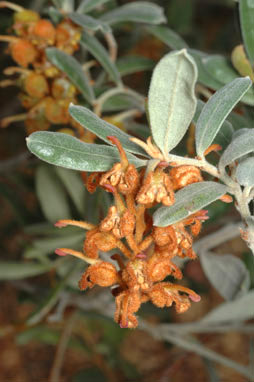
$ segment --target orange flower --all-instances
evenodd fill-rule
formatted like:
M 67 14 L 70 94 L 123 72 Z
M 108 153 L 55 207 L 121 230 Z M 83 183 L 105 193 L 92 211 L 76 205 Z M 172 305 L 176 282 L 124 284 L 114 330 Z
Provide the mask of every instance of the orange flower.
M 174 202 L 174 194 L 172 184 L 169 176 L 160 169 L 159 168 L 154 172 L 150 172 L 144 180 L 143 184 L 137 195 L 136 199 L 138 203 L 145 204 L 149 204 L 155 202 L 164 204 L 166 206 L 171 206 Z
M 169 175 L 170 175 L 174 190 L 178 190 L 190 184 L 203 181 L 203 179 L 200 171 L 197 167 L 189 165 L 182 165 L 177 167 L 173 167 L 170 171 Z

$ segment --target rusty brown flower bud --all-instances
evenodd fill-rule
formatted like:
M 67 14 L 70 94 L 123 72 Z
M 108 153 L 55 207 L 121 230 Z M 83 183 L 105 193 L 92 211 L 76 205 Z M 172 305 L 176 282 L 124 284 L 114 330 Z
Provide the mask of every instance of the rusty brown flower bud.
M 143 184 L 137 195 L 136 199 L 138 203 L 143 204 L 149 204 L 154 202 L 161 203 L 167 206 L 173 205 L 174 201 L 174 196 L 173 187 L 169 176 L 165 173 L 159 169 L 154 172 L 150 172 L 144 180 Z
M 153 282 L 158 282 L 163 280 L 169 275 L 173 275 L 175 278 L 180 279 L 182 278 L 182 273 L 180 269 L 168 258 L 161 256 L 160 252 L 155 252 L 149 259 L 147 263 L 147 272 L 149 280 Z
M 169 175 L 170 175 L 174 190 L 177 190 L 182 188 L 190 184 L 203 181 L 203 179 L 200 171 L 197 167 L 189 165 L 184 165 L 176 167 L 175 167 L 171 169 Z
M 79 284 L 80 289 L 83 290 L 87 288 L 87 287 L 92 288 L 95 284 L 100 286 L 103 287 L 108 287 L 118 282 L 118 273 L 114 265 L 110 263 L 102 261 L 90 266 L 89 266 L 85 272 L 82 276 L 80 281 Z

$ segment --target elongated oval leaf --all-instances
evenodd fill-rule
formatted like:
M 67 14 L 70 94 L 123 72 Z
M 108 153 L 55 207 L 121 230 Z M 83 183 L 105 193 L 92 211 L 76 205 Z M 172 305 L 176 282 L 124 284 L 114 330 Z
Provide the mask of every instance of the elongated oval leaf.
M 204 107 L 197 122 L 196 129 L 196 148 L 197 154 L 202 157 L 204 152 L 212 143 L 219 130 L 227 116 L 242 97 L 251 86 L 251 81 L 248 76 L 245 78 L 238 78 L 233 81 L 215 93 L 209 100 Z
M 198 69 L 198 81 L 206 86 L 207 86 L 215 90 L 220 89 L 222 85 L 219 81 L 212 77 L 206 70 L 202 60 L 206 57 L 208 56 L 208 55 L 200 51 L 192 49 L 188 49 L 188 51 L 194 59 Z
M 71 214 L 68 201 L 67 196 L 64 189 L 62 184 L 55 174 L 54 169 L 49 166 L 41 165 L 37 170 L 35 179 L 36 183 L 36 193 L 40 203 L 40 206 L 47 220 L 53 223 L 62 218 L 67 219 L 71 218 Z
M 111 112 L 122 111 L 134 108 L 137 108 L 137 99 L 130 95 L 123 92 L 124 93 L 119 93 L 114 95 L 110 97 L 103 103 L 102 107 L 102 111 L 105 112 Z M 145 104 L 142 104 L 142 108 L 143 106 Z M 149 131 L 150 131 L 148 127 L 147 129 Z
M 238 295 L 247 292 L 250 286 L 250 276 L 248 271 L 246 267 L 243 262 L 238 258 L 234 256 L 230 255 L 216 255 L 210 252 L 199 255 L 203 269 L 207 277 L 211 283 L 218 292 L 223 297 L 227 300 L 232 300 Z
M 106 138 L 109 136 L 114 136 L 118 138 L 122 144 L 124 149 L 128 151 L 133 153 L 142 155 L 147 156 L 143 149 L 134 143 L 130 141 L 131 136 L 121 130 L 115 126 L 99 118 L 98 116 L 88 109 L 82 106 L 70 105 L 69 110 L 71 116 L 85 128 L 95 134 L 104 141 L 109 144 L 113 144 Z
M 121 57 L 116 63 L 116 65 L 119 71 L 122 76 L 146 70 L 150 70 L 154 67 L 155 63 L 154 61 L 148 58 L 140 56 L 133 56 L 127 55 L 129 56 Z
M 94 18 L 90 16 L 86 15 L 79 14 L 75 12 L 76 13 L 69 13 L 68 16 L 74 23 L 82 27 L 83 28 L 94 31 L 96 31 L 100 30 L 105 33 L 110 31 L 110 27 L 105 23 L 100 20 Z
M 172 49 L 176 50 L 185 48 L 189 48 L 187 44 L 179 35 L 169 28 L 165 26 L 159 26 L 155 25 L 157 26 L 150 26 L 146 27 L 149 33 L 150 33 L 156 37 Z
M 82 0 L 76 12 L 79 13 L 86 13 L 91 11 L 96 8 L 101 6 L 105 3 L 111 0 Z
M 253 66 L 254 60 L 254 1 L 252 0 L 241 0 L 239 3 L 240 17 L 241 29 L 244 42 L 244 45 L 251 63 L 252 63 Z
M 202 62 L 206 71 L 214 78 L 222 84 L 226 84 L 232 81 L 238 77 L 239 77 L 239 74 L 235 71 L 230 62 L 226 57 L 219 55 L 209 55 L 203 58 L 202 57 Z
M 104 14 L 100 19 L 112 25 L 121 22 L 135 22 L 142 23 L 159 24 L 167 21 L 163 13 L 163 8 L 155 4 L 150 3 L 145 1 L 136 2 L 124 5 Z
M 254 158 L 252 157 L 250 157 L 241 162 L 240 163 L 237 167 L 236 172 L 236 178 L 239 184 L 245 186 L 252 187 L 254 184 Z
M 228 302 L 226 302 L 220 305 L 207 314 L 200 322 L 205 323 L 209 323 L 213 324 L 221 322 L 221 323 L 226 322 L 236 322 L 244 320 L 253 319 L 254 317 L 254 307 L 253 303 L 254 299 L 254 290 L 251 291 L 235 300 Z
M 50 254 L 54 253 L 55 249 L 61 247 L 70 248 L 78 250 L 82 247 L 82 242 L 84 239 L 85 235 L 84 231 L 78 230 L 76 230 L 78 231 L 71 234 L 71 235 L 67 233 L 66 235 L 52 236 L 45 237 L 42 239 L 37 239 L 33 241 L 33 248 L 39 250 L 44 253 L 46 254 Z
M 113 147 L 104 145 L 90 144 L 81 141 L 76 138 L 66 134 L 49 132 L 36 132 L 27 137 L 27 146 L 31 152 L 42 160 L 51 164 L 71 169 L 82 171 L 105 171 L 111 168 L 113 164 L 119 161 L 119 157 L 118 150 Z M 130 154 L 127 154 L 129 160 L 137 167 L 144 166 L 147 162 L 137 158 Z
M 198 211 L 211 203 L 219 198 L 227 192 L 227 187 L 221 184 L 215 182 L 209 181 L 200 182 L 189 185 L 179 191 L 175 195 L 175 202 L 172 206 L 168 207 L 162 207 L 157 210 L 153 216 L 155 226 L 164 227 L 178 222 Z
M 47 56 L 50 61 L 54 65 L 60 70 L 64 72 L 70 80 L 80 91 L 85 99 L 90 103 L 92 103 L 94 99 L 94 95 L 92 87 L 91 87 L 87 78 L 81 66 L 77 60 L 73 57 L 61 51 L 56 48 L 47 48 L 46 51 Z
M 195 112 L 197 102 L 194 91 L 197 78 L 197 69 L 194 61 L 184 48 L 183 50 L 170 53 L 161 60 L 156 67 L 153 73 L 148 96 L 148 105 L 150 121 L 153 139 L 157 145 L 165 155 L 177 145 L 183 137 L 186 132 Z
M 81 216 L 84 215 L 85 205 L 85 196 L 86 194 L 84 184 L 81 178 L 80 173 L 78 173 L 69 169 L 65 169 L 61 167 L 55 167 L 55 170 L 65 187 L 67 191 L 74 203 L 77 209 Z
M 214 80 L 221 84 L 220 86 L 214 87 L 215 90 L 220 89 L 222 85 L 226 84 L 232 81 L 238 77 L 240 73 L 238 74 L 234 69 L 230 63 L 225 57 L 218 55 L 208 56 L 202 58 L 202 64 L 207 72 L 212 76 Z M 254 91 L 253 87 L 251 87 L 242 97 L 241 101 L 249 105 L 254 105 Z M 203 83 L 208 86 L 210 86 L 206 83 Z
M 254 151 L 254 131 L 250 130 L 246 132 L 235 138 L 223 153 L 220 159 L 219 164 L 219 168 L 221 172 L 223 172 L 225 167 L 239 158 Z
M 32 277 L 45 273 L 51 269 L 52 269 L 52 264 L 43 264 L 32 262 L 21 263 L 21 262 L 7 262 L 2 261 L 1 263 L 0 261 L 0 280 L 13 280 L 22 279 L 28 277 Z
M 232 125 L 229 121 L 225 120 L 222 125 L 215 138 L 215 143 L 219 144 L 220 145 L 224 148 L 228 146 L 232 139 L 234 133 L 234 129 Z M 198 120 L 202 110 L 204 108 L 205 104 L 202 100 L 198 100 L 195 114 L 193 118 L 193 122 L 196 124 Z
M 113 81 L 117 84 L 121 84 L 121 80 L 120 75 L 115 65 L 111 59 L 108 53 L 104 47 L 98 40 L 97 38 L 91 35 L 84 31 L 83 30 L 82 36 L 80 42 L 82 46 L 86 49 L 97 59 Z

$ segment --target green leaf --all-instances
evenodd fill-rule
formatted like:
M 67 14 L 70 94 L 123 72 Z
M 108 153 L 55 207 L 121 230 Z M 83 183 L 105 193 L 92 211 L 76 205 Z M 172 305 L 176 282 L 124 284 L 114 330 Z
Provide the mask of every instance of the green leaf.
M 90 144 L 81 141 L 76 138 L 66 134 L 49 132 L 36 132 L 27 137 L 27 146 L 31 152 L 42 160 L 54 165 L 80 171 L 108 171 L 113 165 L 113 164 L 119 161 L 119 157 L 118 150 L 113 147 L 104 145 Z M 144 166 L 147 162 L 137 158 L 130 154 L 127 154 L 128 158 L 136 167 Z
M 222 84 L 210 75 L 205 68 L 205 67 L 202 60 L 206 57 L 208 56 L 208 55 L 204 53 L 197 50 L 192 49 L 188 49 L 189 54 L 193 57 L 196 63 L 198 70 L 198 81 L 206 86 L 216 90 L 221 88 Z
M 179 191 L 175 195 L 175 202 L 172 206 L 168 207 L 161 207 L 154 213 L 153 217 L 155 226 L 165 227 L 172 224 L 176 223 L 182 220 L 203 208 L 219 198 L 227 192 L 227 187 L 221 184 L 215 182 L 209 181 L 205 181 L 203 182 L 198 182 L 187 186 Z
M 48 272 L 51 268 L 52 270 L 52 264 L 48 264 L 48 265 L 32 262 L 21 263 L 21 262 L 7 262 L 2 261 L 1 263 L 0 261 L 0 280 L 17 280 L 22 279 L 28 277 L 32 277 Z
M 85 107 L 73 105 L 71 104 L 69 108 L 70 115 L 79 123 L 85 128 L 95 134 L 100 138 L 107 143 L 112 145 L 112 143 L 108 140 L 107 136 L 113 136 L 117 137 L 122 144 L 123 148 L 130 152 L 137 154 L 142 155 L 147 157 L 147 155 L 141 147 L 130 141 L 131 136 L 124 132 L 120 129 L 113 125 L 100 118 L 94 113 Z
M 247 77 L 245 78 L 238 78 L 236 79 L 219 90 L 210 98 L 202 110 L 202 111 L 196 125 L 196 151 L 199 156 L 203 157 L 204 151 L 211 145 L 219 130 L 226 118 L 235 106 L 250 87 L 251 85 L 251 80 Z
M 90 16 L 86 15 L 79 14 L 75 12 L 76 13 L 72 13 L 68 14 L 68 17 L 76 24 L 82 27 L 82 28 L 90 30 L 95 31 L 101 30 L 103 33 L 110 32 L 110 27 L 105 23 L 100 20 L 94 18 Z
M 129 94 L 124 93 L 124 89 L 122 93 L 116 94 L 111 97 L 110 97 L 103 103 L 102 107 L 102 111 L 105 112 L 119 111 L 126 110 L 134 108 L 137 108 L 137 99 L 132 96 Z
M 211 324 L 227 322 L 235 322 L 245 320 L 254 319 L 254 308 L 253 304 L 254 298 L 254 290 L 251 290 L 246 294 L 233 301 L 227 302 L 221 304 L 206 315 L 199 323 L 211 323 Z
M 74 7 L 74 0 L 52 0 L 52 1 L 56 8 L 60 9 L 58 10 L 64 10 L 62 11 L 68 12 L 73 11 Z
M 157 145 L 165 155 L 177 145 L 183 137 L 186 132 L 195 112 L 197 100 L 194 93 L 197 76 L 197 69 L 194 61 L 185 49 L 180 51 L 170 53 L 163 57 L 157 65 L 153 73 L 148 96 L 148 107 L 152 133 L 153 139 Z
M 232 141 L 232 137 L 234 133 L 234 129 L 232 125 L 229 121 L 225 120 L 222 125 L 215 138 L 215 143 L 220 144 L 223 148 L 227 146 Z M 193 118 L 193 122 L 196 124 L 203 109 L 205 105 L 204 101 L 198 100 L 195 114 Z
M 67 196 L 63 188 L 62 184 L 56 176 L 54 169 L 48 166 L 42 165 L 37 169 L 35 178 L 36 184 L 36 193 L 40 203 L 41 208 L 47 220 L 53 223 L 60 219 L 71 219 L 71 214 L 68 202 Z
M 80 42 L 81 45 L 86 49 L 97 59 L 113 81 L 117 84 L 121 84 L 121 80 L 120 75 L 114 63 L 111 59 L 108 53 L 104 47 L 98 40 L 97 38 L 91 35 L 84 31 L 83 30 L 82 36 Z
M 96 8 L 101 6 L 111 0 L 83 0 L 78 7 L 76 12 L 79 13 L 87 13 L 91 11 Z
M 239 75 L 234 69 L 231 64 L 231 63 L 226 57 L 219 55 L 208 55 L 203 58 L 202 57 L 202 62 L 206 71 L 215 79 L 223 85 L 228 83 L 239 77 Z
M 247 186 L 250 187 L 254 186 L 254 157 L 251 157 L 246 159 L 243 161 L 241 161 L 237 167 L 236 172 L 236 178 L 239 184 L 243 186 Z
M 63 16 L 60 11 L 55 8 L 55 7 L 52 6 L 48 8 L 48 13 L 50 17 L 50 19 L 54 22 L 52 23 L 56 24 L 60 23 L 63 18 Z
M 167 21 L 164 15 L 162 7 L 145 1 L 138 1 L 118 7 L 115 9 L 104 14 L 100 19 L 104 21 L 111 25 L 122 22 L 133 22 L 155 24 L 159 24 Z
M 185 48 L 189 48 L 186 42 L 176 33 L 172 30 L 170 29 L 166 26 L 149 26 L 145 28 L 147 29 L 147 31 L 156 37 L 172 49 L 177 50 Z
M 235 297 L 247 292 L 250 286 L 250 276 L 248 271 L 246 267 L 243 262 L 238 258 L 234 256 L 230 255 L 216 255 L 210 252 L 199 255 L 203 269 L 208 279 L 214 287 L 224 299 L 229 300 L 235 299 Z
M 67 191 L 74 203 L 77 210 L 80 214 L 82 216 L 84 215 L 85 205 L 85 194 L 86 196 L 85 188 L 84 184 L 79 173 L 76 172 L 68 169 L 66 169 L 59 167 L 55 167 L 55 170 L 65 187 Z
M 53 237 L 43 237 L 43 239 L 37 239 L 33 241 L 33 248 L 45 254 L 50 254 L 54 253 L 55 249 L 61 247 L 67 248 L 71 248 L 76 250 L 80 250 L 82 246 L 82 242 L 85 238 L 85 234 L 84 230 L 77 230 L 77 232 L 70 234 L 61 235 Z
M 219 164 L 219 168 L 222 173 L 224 172 L 224 168 L 228 165 L 233 162 L 237 159 L 243 156 L 252 152 L 254 152 L 254 131 L 250 130 L 246 132 L 235 138 L 223 153 L 220 159 Z
M 218 55 L 208 56 L 202 58 L 202 64 L 207 72 L 212 76 L 214 80 L 218 81 L 218 85 L 213 87 L 215 90 L 220 89 L 222 85 L 227 84 L 232 81 L 236 79 L 239 75 L 234 69 L 230 63 L 225 57 Z M 254 90 L 252 86 L 243 96 L 241 101 L 249 105 L 254 105 Z M 203 83 L 207 86 L 212 87 L 205 80 Z
M 140 56 L 133 56 L 127 55 L 129 56 L 121 57 L 116 63 L 117 68 L 121 75 L 122 76 L 138 72 L 141 71 L 154 69 L 153 68 L 156 63 L 152 60 L 148 58 Z
M 87 78 L 81 66 L 77 60 L 73 57 L 61 51 L 56 48 L 47 48 L 46 53 L 48 58 L 51 62 L 54 65 L 60 70 L 65 73 L 70 80 L 80 91 L 85 99 L 90 103 L 92 103 L 94 99 L 94 95 L 92 87 L 91 87 Z
M 239 3 L 240 18 L 241 28 L 244 44 L 247 54 L 252 65 L 253 67 L 254 61 L 254 1 L 252 0 L 241 0 Z

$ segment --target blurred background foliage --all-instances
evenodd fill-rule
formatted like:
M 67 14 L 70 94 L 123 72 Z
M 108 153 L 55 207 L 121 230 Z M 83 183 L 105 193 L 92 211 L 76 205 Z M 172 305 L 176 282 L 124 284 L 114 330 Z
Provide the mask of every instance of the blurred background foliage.
M 39 381 L 71 381 L 75 382 L 92 381 L 148 381 L 250 382 L 248 378 L 226 363 L 202 357 L 202 352 L 195 352 L 174 342 L 164 342 L 141 329 L 133 331 L 119 328 L 111 319 L 112 312 L 110 294 L 95 288 L 84 295 L 78 291 L 77 283 L 84 266 L 74 259 L 56 258 L 53 251 L 59 246 L 79 249 L 84 238 L 81 231 L 71 228 L 60 231 L 52 225 L 58 219 L 71 217 L 96 223 L 111 203 L 109 196 L 99 190 L 93 196 L 87 193 L 79 173 L 42 164 L 26 151 L 25 140 L 26 132 L 21 122 L 0 130 L 0 202 L 1 206 L 0 237 L 1 260 L 0 269 L 1 286 L 0 291 L 0 381 L 26 382 Z M 153 1 L 163 8 L 167 19 L 167 25 L 184 39 L 190 47 L 211 54 L 221 54 L 229 58 L 234 47 L 241 43 L 241 37 L 237 2 L 232 0 L 159 0 Z M 193 287 L 203 298 L 183 315 L 178 315 L 171 309 L 156 310 L 149 303 L 142 308 L 140 316 L 152 324 L 169 323 L 181 324 L 195 323 L 224 300 L 213 286 L 199 260 L 185 264 L 184 271 L 186 285 Z M 201 343 L 214 352 L 243 364 L 254 362 L 253 349 L 253 335 L 243 329 L 228 328 L 214 332 L 194 330 L 196 343 Z M 122 23 L 114 26 L 114 34 L 119 47 L 118 58 L 133 54 L 145 57 L 155 63 L 170 49 L 145 29 L 132 23 Z M 217 246 L 214 251 L 219 254 L 232 254 L 245 264 L 241 281 L 244 290 L 244 282 L 254 287 L 254 269 L 252 256 L 242 240 L 236 236 Z M 239 219 L 232 205 L 217 202 L 208 207 L 210 218 L 201 234 L 203 238 Z M 0 88 L 1 109 L 0 118 L 21 112 L 16 87 Z M 146 96 L 153 65 L 150 61 L 149 69 L 124 76 L 124 84 Z M 2 8 L 0 12 L 0 35 L 6 34 L 12 23 L 12 12 Z M 45 0 L 27 1 L 15 2 L 43 14 L 50 3 Z M 140 135 L 147 136 L 143 118 L 137 118 L 131 126 L 119 126 Z M 5 51 L 7 46 L 1 42 L 0 72 L 13 63 Z M 194 146 L 192 129 L 181 148 L 183 154 L 187 152 L 192 155 Z M 126 0 L 108 1 L 109 8 L 130 3 Z M 109 107 L 104 116 L 110 118 L 112 112 Z M 247 110 L 248 122 L 253 115 Z

